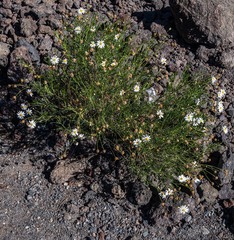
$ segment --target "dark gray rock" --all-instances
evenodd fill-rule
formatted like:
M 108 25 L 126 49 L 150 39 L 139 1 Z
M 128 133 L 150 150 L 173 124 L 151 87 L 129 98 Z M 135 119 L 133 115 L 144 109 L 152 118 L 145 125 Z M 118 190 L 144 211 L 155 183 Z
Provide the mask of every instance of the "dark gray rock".
M 8 44 L 1 42 L 0 43 L 0 67 L 6 67 L 8 63 L 8 60 L 10 52 L 10 46 Z
M 223 200 L 224 199 L 234 199 L 234 189 L 233 191 L 232 186 L 230 183 L 228 184 L 223 185 L 219 191 L 219 198 Z
M 221 52 L 221 57 L 220 55 L 219 59 L 221 66 L 225 67 L 226 68 L 233 68 L 234 66 L 234 49 L 228 49 L 226 50 Z M 234 25 L 233 28 L 234 30 Z
M 132 189 L 133 202 L 137 204 L 138 205 L 144 205 L 148 204 L 152 196 L 152 193 L 150 189 L 141 183 L 134 183 Z
M 220 46 L 234 46 L 234 20 L 233 16 L 234 8 L 234 0 L 183 0 L 185 1 L 177 0 L 170 0 L 171 9 L 175 19 L 176 26 L 178 30 L 182 36 L 188 43 L 195 44 L 204 44 L 211 47 Z
M 155 22 L 153 22 L 150 27 L 151 28 L 151 32 L 152 32 L 158 36 L 158 37 L 163 35 L 167 35 L 167 32 L 165 28 L 161 25 Z
M 153 0 L 149 1 L 153 4 L 154 4 L 156 10 L 161 10 L 164 6 L 165 4 L 163 0 Z
M 202 45 L 200 46 L 199 47 L 196 52 L 197 57 L 205 62 L 209 62 L 208 61 L 211 55 L 212 56 L 214 53 L 214 49 L 209 49 Z
M 31 79 L 32 77 L 32 73 L 30 73 L 28 67 L 24 66 L 26 65 L 24 64 L 32 66 L 32 62 L 31 59 L 30 54 L 27 48 L 23 46 L 17 48 L 11 53 L 10 58 L 10 67 L 9 67 L 7 72 L 8 78 L 11 82 L 18 82 L 20 79 L 25 78 Z
M 45 36 L 42 40 L 40 44 L 38 49 L 39 49 L 42 54 L 44 54 L 49 51 L 51 50 L 53 44 L 53 40 L 52 39 L 49 35 L 45 35 Z
M 29 37 L 35 33 L 37 29 L 37 26 L 36 21 L 32 20 L 34 19 L 29 18 L 25 18 L 21 20 L 21 23 L 20 28 L 21 26 L 20 32 L 23 36 L 28 37 Z
M 40 57 L 38 52 L 34 46 L 26 41 L 25 39 L 20 39 L 16 45 L 16 46 L 21 47 L 19 46 L 23 46 L 27 48 L 31 58 L 32 62 L 38 64 L 40 63 Z
M 227 110 L 226 109 L 226 113 L 227 113 L 229 117 L 233 118 L 234 116 L 234 108 L 233 104 L 230 104 Z

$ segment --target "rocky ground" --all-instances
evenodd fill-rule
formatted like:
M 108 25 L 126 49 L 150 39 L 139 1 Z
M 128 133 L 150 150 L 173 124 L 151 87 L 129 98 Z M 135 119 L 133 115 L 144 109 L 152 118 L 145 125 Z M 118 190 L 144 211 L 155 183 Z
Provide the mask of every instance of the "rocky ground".
M 120 0 L 110 1 L 88 0 L 84 1 L 74 0 L 3 0 L 0 4 L 0 100 L 0 187 L 1 191 L 0 212 L 1 225 L 0 239 L 13 240 L 20 239 L 103 240 L 135 240 L 206 239 L 234 239 L 234 192 L 233 188 L 234 150 L 234 88 L 233 69 L 230 53 L 233 49 L 227 47 L 227 42 L 216 44 L 218 37 L 194 44 L 188 34 L 182 33 L 177 17 L 171 10 L 168 0 L 132 0 L 128 1 Z M 43 68 L 44 57 L 57 52 L 54 31 L 62 27 L 62 16 L 75 16 L 80 6 L 85 8 L 89 7 L 110 19 L 115 16 L 131 22 L 131 30 L 136 33 L 140 42 L 152 38 L 164 43 L 158 54 L 159 58 L 152 58 L 156 68 L 160 57 L 165 57 L 169 63 L 164 70 L 170 72 L 181 72 L 187 64 L 193 70 L 203 70 L 217 77 L 217 84 L 211 85 L 211 92 L 217 92 L 219 88 L 224 88 L 227 94 L 223 102 L 225 111 L 215 117 L 214 134 L 222 144 L 222 151 L 213 155 L 213 164 L 221 168 L 218 180 L 213 187 L 206 179 L 199 185 L 194 196 L 190 197 L 184 193 L 176 202 L 169 200 L 162 205 L 156 191 L 146 186 L 133 176 L 122 161 L 115 162 L 108 154 L 96 154 L 88 142 L 72 148 L 67 157 L 61 157 L 62 151 L 68 147 L 66 140 L 58 133 L 54 133 L 48 129 L 29 130 L 25 132 L 15 115 L 18 108 L 14 85 L 23 79 L 32 77 L 18 60 L 22 58 L 27 62 Z M 189 204 L 191 212 L 183 216 L 179 214 L 177 208 L 181 203 Z M 221 128 L 228 125 L 229 133 L 225 135 Z M 177 7 L 177 1 L 171 1 L 172 11 Z

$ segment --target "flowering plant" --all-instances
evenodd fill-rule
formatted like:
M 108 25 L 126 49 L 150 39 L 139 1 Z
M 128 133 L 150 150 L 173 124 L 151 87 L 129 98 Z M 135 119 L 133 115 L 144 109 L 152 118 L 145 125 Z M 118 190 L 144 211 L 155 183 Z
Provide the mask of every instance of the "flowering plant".
M 207 115 L 200 111 L 197 101 L 206 91 L 207 77 L 191 78 L 188 73 L 184 73 L 176 84 L 172 76 L 163 92 L 159 93 L 154 85 L 160 83 L 152 72 L 151 65 L 148 61 L 149 51 L 153 45 L 159 44 L 154 41 L 150 44 L 143 43 L 137 46 L 131 46 L 131 38 L 125 26 L 117 22 L 113 23 L 101 22 L 96 16 L 92 16 L 83 9 L 79 9 L 77 19 L 58 34 L 58 41 L 61 45 L 62 52 L 60 56 L 55 55 L 50 57 L 49 70 L 43 73 L 31 84 L 32 90 L 36 95 L 33 105 L 33 117 L 37 123 L 54 122 L 57 129 L 62 130 L 74 141 L 79 141 L 87 139 L 91 139 L 96 142 L 97 150 L 112 149 L 116 159 L 124 158 L 132 170 L 146 181 L 162 189 L 175 182 L 189 185 L 189 181 L 195 177 L 201 170 L 201 165 L 192 166 L 194 160 L 199 164 L 205 153 L 204 144 L 200 144 L 208 132 L 205 126 Z M 167 64 L 167 59 L 163 58 L 158 62 L 164 69 Z M 35 121 L 28 122 L 31 127 L 35 127 Z M 19 112 L 18 117 L 23 118 L 25 113 Z M 174 192 L 170 190 L 164 195 L 170 195 Z

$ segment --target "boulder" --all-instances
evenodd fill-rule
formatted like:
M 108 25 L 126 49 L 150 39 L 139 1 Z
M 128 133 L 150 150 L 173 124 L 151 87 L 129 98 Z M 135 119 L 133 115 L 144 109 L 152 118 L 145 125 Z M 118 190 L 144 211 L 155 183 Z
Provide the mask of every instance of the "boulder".
M 234 47 L 234 0 L 170 0 L 170 5 L 172 12 L 174 16 L 176 27 L 179 32 L 186 42 L 193 44 L 201 44 L 210 47 L 215 47 L 219 46 L 226 47 Z

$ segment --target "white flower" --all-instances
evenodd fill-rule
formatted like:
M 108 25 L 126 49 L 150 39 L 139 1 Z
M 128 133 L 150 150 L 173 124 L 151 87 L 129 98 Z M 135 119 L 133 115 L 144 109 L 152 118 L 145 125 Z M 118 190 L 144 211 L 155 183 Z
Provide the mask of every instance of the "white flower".
M 119 64 L 115 61 L 117 60 L 113 60 L 113 62 L 111 64 L 112 67 L 117 66 Z
M 136 84 L 134 87 L 134 92 L 139 92 L 140 91 L 140 87 L 139 84 Z
M 28 127 L 32 129 L 34 129 L 36 126 L 36 122 L 34 120 L 30 120 L 27 124 Z
M 63 59 L 62 62 L 62 63 L 66 65 L 67 63 L 67 59 Z
M 196 118 L 194 118 L 193 121 L 193 126 L 198 126 L 199 125 Z
M 201 101 L 200 99 L 196 99 L 195 101 L 196 105 L 199 105 Z
M 184 176 L 183 174 L 179 176 L 178 175 L 177 180 L 182 183 L 188 181 L 190 178 L 188 176 Z
M 143 135 L 142 137 L 142 141 L 145 142 L 145 143 L 150 141 L 151 139 L 152 138 L 148 135 Z
M 185 116 L 185 120 L 188 122 L 192 122 L 193 121 L 194 113 L 189 113 Z
M 94 26 L 90 28 L 91 33 L 92 32 L 95 32 L 96 31 L 96 27 Z
M 198 165 L 197 161 L 193 161 L 192 164 L 193 167 L 198 167 Z
M 196 118 L 193 118 L 193 126 L 198 126 L 199 124 L 203 124 L 204 122 L 204 120 L 200 117 Z
M 227 126 L 223 126 L 222 129 L 225 134 L 229 133 L 228 132 L 228 130 Z
M 55 65 L 59 63 L 59 58 L 55 55 L 56 56 L 52 56 L 50 60 L 50 62 L 53 64 L 51 65 Z
M 159 196 L 163 199 L 164 199 L 168 196 L 167 195 L 165 191 L 163 191 L 159 193 Z
M 199 124 L 203 124 L 204 122 L 204 120 L 200 117 L 196 119 L 198 123 Z
M 114 37 L 115 40 L 117 41 L 119 38 L 120 34 L 116 34 Z
M 32 115 L 32 110 L 30 109 L 26 109 L 26 114 L 28 115 Z
M 85 135 L 83 134 L 78 134 L 78 138 L 81 140 L 83 140 L 85 137 Z
M 162 57 L 161 59 L 161 63 L 164 65 L 168 64 L 167 63 L 167 62 L 166 58 Z
M 99 40 L 98 42 L 97 40 L 97 47 L 100 48 L 104 48 L 105 46 L 105 44 L 103 40 Z
M 104 61 L 102 61 L 101 66 L 104 67 L 106 66 L 106 60 Z
M 166 195 L 168 196 L 173 195 L 174 191 L 172 189 L 168 188 L 165 192 Z
M 80 8 L 77 10 L 79 15 L 82 15 L 86 13 L 86 10 L 85 9 L 81 7 L 82 8 Z
M 90 44 L 91 49 L 92 48 L 95 48 L 96 46 L 96 44 L 93 40 Z
M 190 211 L 188 207 L 189 206 L 183 205 L 179 207 L 178 206 L 179 212 L 179 213 L 184 214 L 191 212 Z
M 155 102 L 157 97 L 156 92 L 154 88 L 155 87 L 152 87 L 146 90 L 146 91 L 148 95 L 148 102 L 153 103 L 151 102 Z
M 165 199 L 168 195 L 169 196 L 173 195 L 174 191 L 172 189 L 168 188 L 167 190 L 163 191 L 162 191 L 158 194 L 162 197 L 161 198 Z
M 164 117 L 164 113 L 160 110 L 158 110 L 156 114 L 158 115 L 159 119 L 162 119 Z
M 197 184 L 201 183 L 201 180 L 197 178 L 195 180 L 194 178 L 194 183 Z
M 221 101 L 222 102 L 218 102 L 218 109 L 219 113 L 223 112 L 224 108 L 223 102 Z
M 72 128 L 71 135 L 74 136 L 78 136 L 78 130 L 79 129 L 75 128 L 73 130 Z
M 77 26 L 74 30 L 76 34 L 80 34 L 81 32 L 81 27 L 79 26 Z
M 140 139 L 136 139 L 133 141 L 133 145 L 136 147 L 138 147 L 141 143 L 142 141 Z
M 216 82 L 217 80 L 213 75 L 211 79 L 213 86 Z
M 125 93 L 125 91 L 123 90 L 120 91 L 120 96 L 124 95 Z
M 23 103 L 20 105 L 22 110 L 25 110 L 29 107 L 25 104 Z
M 32 97 L 33 95 L 32 90 L 31 89 L 27 89 L 26 92 L 28 95 Z
M 226 92 L 224 89 L 221 89 L 218 93 L 218 98 L 221 99 L 225 96 Z
M 17 117 L 20 119 L 24 119 L 25 115 L 26 114 L 22 111 L 20 111 L 17 113 Z

